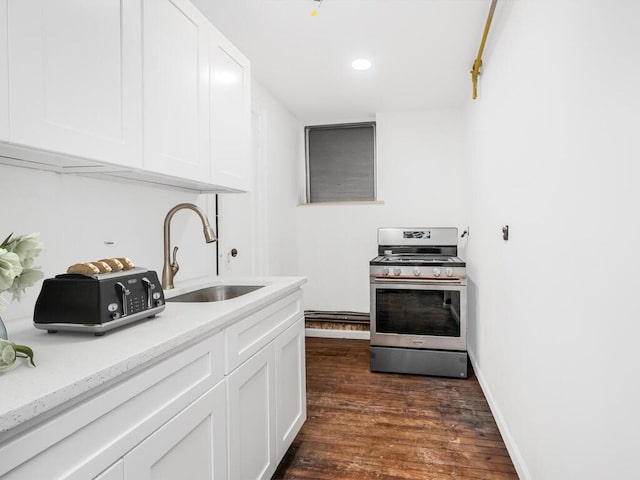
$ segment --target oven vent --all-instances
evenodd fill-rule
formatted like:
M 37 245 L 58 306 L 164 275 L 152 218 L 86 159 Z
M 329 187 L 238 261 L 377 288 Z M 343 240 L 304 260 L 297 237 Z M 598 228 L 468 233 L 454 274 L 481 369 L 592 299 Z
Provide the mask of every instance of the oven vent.
M 329 311 L 305 310 L 305 326 L 308 328 L 325 329 L 346 330 L 352 330 L 369 331 L 370 317 L 369 313 L 346 311 Z

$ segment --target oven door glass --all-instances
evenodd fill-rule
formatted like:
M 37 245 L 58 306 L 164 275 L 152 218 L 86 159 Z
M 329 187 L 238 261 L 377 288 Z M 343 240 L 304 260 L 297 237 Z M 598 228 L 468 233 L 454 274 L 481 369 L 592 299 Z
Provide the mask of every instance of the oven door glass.
M 423 335 L 443 337 L 461 337 L 460 317 L 461 292 L 457 290 L 437 290 L 408 288 L 404 289 L 377 287 L 375 291 L 376 323 L 375 327 L 376 333 L 407 335 Z

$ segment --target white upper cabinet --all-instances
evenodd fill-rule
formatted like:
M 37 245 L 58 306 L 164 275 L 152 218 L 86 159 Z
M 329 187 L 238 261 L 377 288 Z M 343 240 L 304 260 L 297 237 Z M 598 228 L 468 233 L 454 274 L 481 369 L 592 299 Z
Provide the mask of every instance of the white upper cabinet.
M 9 105 L 8 79 L 7 47 L 7 36 L 0 33 L 0 140 L 8 140 L 9 134 L 9 113 L 8 109 Z M 7 32 L 7 0 L 0 0 L 0 32 Z
M 251 112 L 250 89 L 250 63 L 229 41 L 213 28 L 211 50 L 210 82 L 211 128 L 211 165 L 213 182 L 235 189 L 247 191 L 250 184 L 250 130 Z
M 211 181 L 209 155 L 209 53 L 210 24 L 200 12 L 187 0 L 143 0 L 144 124 L 144 167 L 148 170 L 207 183 Z
M 207 19 L 189 0 L 0 0 L 0 163 L 109 178 L 122 178 L 204 192 L 247 191 L 251 182 L 250 103 L 250 66 L 248 61 Z
M 3 8 L 0 19 L 8 12 L 8 42 L 10 137 L 12 143 L 121 165 L 142 166 L 142 73 L 140 0 L 94 0 L 87 2 L 72 0 L 8 0 L 8 10 Z M 0 80 L 1 107 L 5 101 L 2 80 Z M 0 6 L 5 8 L 7 0 L 1 0 Z M 0 136 L 3 125 L 0 118 Z

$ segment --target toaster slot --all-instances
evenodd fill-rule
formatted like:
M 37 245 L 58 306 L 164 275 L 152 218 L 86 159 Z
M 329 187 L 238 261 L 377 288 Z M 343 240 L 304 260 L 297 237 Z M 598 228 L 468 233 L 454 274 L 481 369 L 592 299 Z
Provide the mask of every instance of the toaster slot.
M 128 298 L 130 291 L 124 284 L 120 282 L 115 282 L 115 288 L 121 302 L 122 308 L 122 316 L 128 316 Z
M 141 281 L 144 286 L 146 299 L 146 308 L 151 309 L 149 308 L 153 308 L 152 290 L 154 286 L 150 280 L 146 277 L 142 277 Z

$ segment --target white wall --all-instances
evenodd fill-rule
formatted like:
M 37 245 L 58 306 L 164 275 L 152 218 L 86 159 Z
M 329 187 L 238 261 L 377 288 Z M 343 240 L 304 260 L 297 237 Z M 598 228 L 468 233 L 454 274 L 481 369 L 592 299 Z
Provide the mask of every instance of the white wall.
M 640 287 L 636 240 L 640 234 L 638 174 L 640 118 L 639 3 L 633 0 L 519 0 L 499 5 L 481 80 L 480 98 L 469 106 L 472 156 L 471 234 L 468 247 L 470 286 L 470 349 L 480 378 L 522 478 L 545 480 L 565 479 L 640 478 L 637 432 L 640 428 L 638 366 L 640 324 L 635 303 Z M 512 238 L 506 243 L 501 238 L 501 225 L 510 224 Z
M 395 226 L 449 226 L 466 227 L 468 219 L 468 154 L 464 126 L 464 110 L 452 110 L 380 113 L 376 116 L 378 197 L 383 204 L 302 205 L 298 207 L 298 272 L 308 278 L 308 284 L 305 288 L 305 309 L 332 310 L 369 311 L 369 261 L 377 254 L 377 228 Z
M 296 254 L 299 240 L 296 234 L 296 203 L 298 196 L 298 171 L 299 165 L 298 148 L 299 124 L 289 111 L 284 108 L 280 102 L 258 83 L 254 81 L 252 85 L 252 97 L 253 111 L 258 113 L 261 119 L 263 165 L 257 181 L 262 184 L 265 193 L 263 207 L 267 208 L 267 214 L 260 219 L 266 226 L 265 250 L 266 270 L 269 275 L 299 275 Z
M 252 86 L 253 139 L 254 175 L 252 192 L 244 194 L 219 195 L 221 222 L 221 274 L 233 276 L 252 275 L 298 275 L 297 265 L 296 208 L 298 193 L 298 170 L 299 166 L 298 145 L 300 125 L 290 112 L 259 83 L 254 80 Z M 236 258 L 229 257 L 228 251 L 235 246 L 239 252 Z M 252 257 L 247 263 L 247 257 Z
M 109 257 L 128 256 L 137 265 L 155 270 L 161 276 L 163 255 L 163 222 L 167 211 L 179 202 L 192 202 L 202 206 L 213 223 L 212 196 L 191 194 L 186 192 L 136 184 L 114 182 L 0 165 L 0 235 L 3 239 L 11 232 L 18 234 L 40 232 L 45 249 L 36 259 L 35 264 L 41 266 L 47 278 L 66 271 L 67 265 Z M 181 267 L 175 282 L 176 286 L 185 281 L 215 276 L 215 244 L 205 244 L 199 219 L 190 210 L 176 213 L 172 223 L 172 244 L 181 246 L 177 256 Z M 40 289 L 39 284 L 28 289 L 26 296 L 21 303 L 13 302 L 0 315 L 6 319 L 32 315 L 34 304 Z M 115 242 L 111 246 L 104 242 Z

